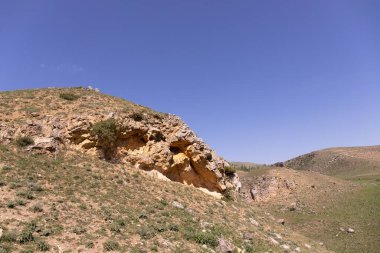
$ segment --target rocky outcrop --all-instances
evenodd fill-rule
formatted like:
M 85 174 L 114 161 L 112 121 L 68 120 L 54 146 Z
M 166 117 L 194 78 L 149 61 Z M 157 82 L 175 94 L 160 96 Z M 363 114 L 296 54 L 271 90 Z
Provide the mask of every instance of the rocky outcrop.
M 238 186 L 240 182 L 236 174 L 228 175 L 224 174 L 224 167 L 229 164 L 220 157 L 193 132 L 178 116 L 167 114 L 153 114 L 137 112 L 109 112 L 104 114 L 73 114 L 60 117 L 56 115 L 35 115 L 21 124 L 12 121 L 0 123 L 0 143 L 9 143 L 21 136 L 28 136 L 34 140 L 34 144 L 24 148 L 30 152 L 43 153 L 69 152 L 75 150 L 116 162 L 124 163 L 147 171 L 156 170 L 172 180 L 197 187 L 202 187 L 212 191 L 222 192 L 228 188 L 233 188 Z M 116 124 L 112 141 L 101 138 L 98 134 L 94 133 L 93 128 L 96 123 L 111 120 Z
M 286 193 L 290 193 L 296 188 L 296 184 L 293 180 L 285 178 L 281 178 L 276 176 L 272 176 L 264 175 L 265 176 L 260 176 L 255 179 L 255 184 L 251 185 L 250 192 L 251 198 L 255 201 L 260 202 L 269 200 L 274 197 L 279 193 L 282 195 Z

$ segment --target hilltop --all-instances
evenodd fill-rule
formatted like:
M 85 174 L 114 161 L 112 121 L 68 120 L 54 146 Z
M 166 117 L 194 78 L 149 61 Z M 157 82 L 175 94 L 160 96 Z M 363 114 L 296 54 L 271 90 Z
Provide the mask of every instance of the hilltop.
M 309 153 L 284 162 L 285 166 L 298 170 L 309 170 L 318 172 L 323 174 L 349 179 L 372 178 L 380 178 L 380 146 L 370 146 L 366 147 L 351 147 L 331 148 Z

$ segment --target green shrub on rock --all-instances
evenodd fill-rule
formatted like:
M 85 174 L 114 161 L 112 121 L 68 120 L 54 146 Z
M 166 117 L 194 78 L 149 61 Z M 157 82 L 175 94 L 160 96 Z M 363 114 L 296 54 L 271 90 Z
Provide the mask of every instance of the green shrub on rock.
M 30 137 L 26 136 L 22 137 L 20 137 L 16 139 L 16 144 L 20 147 L 26 147 L 30 145 L 34 144 L 34 140 Z

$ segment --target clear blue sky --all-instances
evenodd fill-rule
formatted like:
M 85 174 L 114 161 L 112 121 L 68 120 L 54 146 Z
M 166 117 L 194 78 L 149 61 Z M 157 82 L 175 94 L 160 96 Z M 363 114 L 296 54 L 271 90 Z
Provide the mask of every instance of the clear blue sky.
M 267 163 L 284 160 L 303 153 L 326 147 L 380 144 L 380 1 L 352 0 L 299 1 L 181 0 L 134 0 L 124 1 L 40 0 L 10 1 L 0 0 L 0 90 L 18 89 L 57 86 L 94 86 L 106 93 L 122 97 L 158 110 L 179 115 L 207 142 L 226 159 Z

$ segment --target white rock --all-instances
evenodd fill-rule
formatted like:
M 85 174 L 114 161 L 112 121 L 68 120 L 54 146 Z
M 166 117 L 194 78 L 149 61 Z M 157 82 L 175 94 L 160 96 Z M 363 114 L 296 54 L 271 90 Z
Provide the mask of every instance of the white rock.
M 301 251 L 300 247 L 296 247 L 295 250 L 296 252 L 300 253 Z
M 355 232 L 354 229 L 350 228 L 348 228 L 347 231 L 349 233 L 354 233 Z
M 254 225 L 255 226 L 259 226 L 259 224 L 255 219 L 251 218 L 249 218 L 250 223 Z
M 310 245 L 306 243 L 305 242 L 304 246 L 309 249 L 311 249 L 311 245 Z
M 290 250 L 290 246 L 285 244 L 281 245 L 281 247 L 282 248 L 286 251 Z
M 184 209 L 184 206 L 180 203 L 176 201 L 173 201 L 172 205 L 177 208 L 182 209 Z
M 270 240 L 272 244 L 276 245 L 280 245 L 278 244 L 280 243 L 271 237 L 269 237 Z

